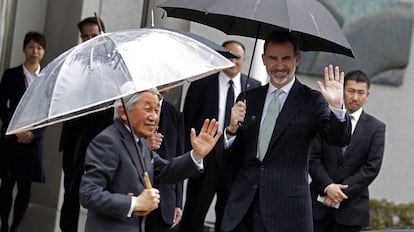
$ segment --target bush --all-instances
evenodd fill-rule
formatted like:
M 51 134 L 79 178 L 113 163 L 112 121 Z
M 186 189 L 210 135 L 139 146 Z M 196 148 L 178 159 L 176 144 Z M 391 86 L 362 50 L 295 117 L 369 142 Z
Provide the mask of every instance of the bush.
M 365 230 L 375 230 L 392 227 L 399 227 L 414 226 L 414 203 L 402 204 L 396 204 L 383 199 L 382 200 L 370 199 L 370 226 Z

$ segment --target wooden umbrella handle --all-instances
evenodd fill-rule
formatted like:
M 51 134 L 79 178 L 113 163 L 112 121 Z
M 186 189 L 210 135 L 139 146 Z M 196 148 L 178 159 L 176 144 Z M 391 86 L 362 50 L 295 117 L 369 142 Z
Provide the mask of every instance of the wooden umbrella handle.
M 152 187 L 152 185 L 149 177 L 148 172 L 144 172 L 143 174 L 144 184 L 146 189 L 151 189 Z
M 151 189 L 152 187 L 152 185 L 149 177 L 148 172 L 145 172 L 144 171 L 143 176 L 144 181 L 145 189 Z M 139 216 L 144 216 L 148 215 L 151 211 L 134 211 L 134 215 Z M 128 193 L 128 196 L 133 196 L 133 193 L 129 192 L 131 193 Z

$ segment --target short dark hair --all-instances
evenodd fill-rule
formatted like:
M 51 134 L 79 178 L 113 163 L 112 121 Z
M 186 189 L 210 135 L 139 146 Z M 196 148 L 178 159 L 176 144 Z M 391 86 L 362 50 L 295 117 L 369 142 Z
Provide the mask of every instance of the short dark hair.
M 98 25 L 100 31 L 102 28 L 102 32 L 105 32 L 105 27 L 103 22 L 100 18 L 92 17 L 88 17 L 84 19 L 77 24 L 80 33 L 81 32 L 82 34 L 82 29 L 85 25 L 90 24 L 94 24 Z M 100 23 L 100 28 L 99 26 Z M 99 19 L 99 23 L 98 21 Z
M 234 40 L 228 40 L 222 43 L 222 47 L 224 47 L 228 45 L 229 44 L 235 43 L 236 44 L 242 47 L 244 53 L 245 51 L 245 47 L 240 41 Z
M 295 34 L 291 32 L 279 30 L 272 32 L 266 36 L 264 46 L 264 51 L 265 53 L 266 49 L 270 42 L 274 42 L 279 43 L 289 42 L 293 44 L 294 50 L 295 55 L 298 55 L 300 50 L 299 41 Z
M 23 44 L 23 48 L 25 48 L 31 40 L 41 45 L 43 48 L 44 50 L 46 47 L 46 40 L 43 34 L 42 34 L 38 32 L 30 31 L 28 32 L 27 32 L 24 38 Z
M 370 80 L 364 72 L 360 70 L 354 70 L 347 73 L 344 78 L 344 86 L 345 86 L 348 80 L 352 80 L 358 83 L 360 82 L 368 84 L 367 85 L 367 89 L 371 88 L 370 87 Z

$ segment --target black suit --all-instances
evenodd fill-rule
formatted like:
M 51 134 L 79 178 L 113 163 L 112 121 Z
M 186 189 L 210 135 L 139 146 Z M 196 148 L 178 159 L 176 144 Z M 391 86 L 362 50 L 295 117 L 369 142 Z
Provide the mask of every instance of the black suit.
M 161 147 L 155 151 L 164 159 L 171 160 L 177 155 L 183 154 L 184 150 L 184 122 L 182 113 L 177 110 L 172 104 L 164 100 L 162 103 L 161 110 L 158 132 L 164 135 Z M 176 184 L 162 184 L 155 182 L 154 187 L 160 189 L 160 201 L 159 208 L 151 212 L 146 218 L 146 232 L 155 232 L 168 231 L 168 229 L 173 224 L 175 208 L 182 208 L 183 186 L 183 181 Z
M 190 232 L 199 232 L 203 231 L 205 217 L 212 201 L 215 193 L 217 193 L 216 211 L 216 229 L 220 228 L 221 219 L 224 209 L 226 199 L 228 194 L 227 175 L 223 170 L 227 172 L 228 168 L 223 168 L 225 162 L 222 157 L 223 149 L 223 140 L 222 136 L 211 152 L 204 160 L 205 172 L 197 177 L 188 180 L 186 200 L 182 220 L 180 227 L 181 231 Z M 218 119 L 219 113 L 219 74 L 215 74 L 209 77 L 193 82 L 188 89 L 183 110 L 185 124 L 186 150 L 191 146 L 189 137 L 191 128 L 195 128 L 198 132 L 206 118 L 214 118 Z M 260 86 L 260 82 L 251 78 L 248 79 L 246 75 L 241 74 L 241 87 L 245 88 L 247 80 L 250 80 L 246 88 L 251 89 Z
M 25 77 L 22 65 L 19 66 L 6 70 L 0 84 L 0 116 L 2 123 L 0 138 L 0 178 L 2 179 L 0 191 L 0 211 L 2 222 L 2 229 L 7 227 L 7 222 L 12 204 L 12 197 L 13 188 L 17 180 L 18 192 L 14 204 L 14 213 L 12 229 L 15 229 L 20 222 L 29 204 L 30 196 L 31 182 L 45 182 L 43 166 L 43 129 L 32 130 L 34 137 L 30 143 L 24 144 L 18 142 L 16 135 L 5 136 L 5 134 L 13 114 L 18 104 L 26 89 Z
M 343 155 L 342 148 L 329 145 L 319 138 L 315 139 L 311 152 L 310 161 L 310 174 L 312 178 L 311 186 L 313 215 L 315 221 L 319 221 L 332 224 L 361 227 L 369 225 L 369 198 L 368 185 L 373 181 L 380 171 L 384 151 L 385 133 L 385 124 L 363 111 L 357 123 L 349 145 Z M 349 185 L 349 188 L 342 190 L 349 198 L 340 203 L 339 209 L 330 208 L 317 201 L 317 195 L 325 196 L 324 190 L 330 183 Z M 316 232 L 323 230 L 314 230 Z
M 351 125 L 348 118 L 343 122 L 339 122 L 335 115 L 330 110 L 327 103 L 320 93 L 305 86 L 296 79 L 280 112 L 265 156 L 262 162 L 257 158 L 257 152 L 260 124 L 262 113 L 269 84 L 265 86 L 251 90 L 246 93 L 246 103 L 247 107 L 246 118 L 256 118 L 247 125 L 239 128 L 234 142 L 230 148 L 226 150 L 224 155 L 230 157 L 237 170 L 232 188 L 225 210 L 222 225 L 222 231 L 234 231 L 243 224 L 244 220 L 253 220 L 256 226 L 257 221 L 264 227 L 262 231 L 273 232 L 312 232 L 312 217 L 310 195 L 308 183 L 308 163 L 309 151 L 312 139 L 319 134 L 330 142 L 340 145 L 348 145 Z M 254 229 L 247 228 L 247 231 L 258 231 Z

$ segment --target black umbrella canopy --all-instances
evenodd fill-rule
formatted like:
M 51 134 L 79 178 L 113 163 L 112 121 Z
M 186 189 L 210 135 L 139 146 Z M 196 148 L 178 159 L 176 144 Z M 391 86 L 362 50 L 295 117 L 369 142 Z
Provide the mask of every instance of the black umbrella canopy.
M 233 58 L 239 58 L 241 57 L 231 51 L 213 41 L 210 40 L 200 35 L 186 31 L 171 29 L 163 29 L 165 30 L 169 30 L 171 31 L 180 33 L 185 35 L 202 43 L 219 53 L 225 57 L 230 59 Z
M 321 51 L 337 53 L 352 57 L 354 57 L 352 50 L 340 27 L 333 16 L 322 4 L 315 0 L 208 0 L 167 0 L 159 6 L 165 10 L 168 17 L 172 17 L 184 19 L 196 22 L 213 27 L 230 35 L 237 35 L 250 37 L 258 39 L 264 39 L 271 32 L 278 30 L 285 30 L 297 33 L 303 51 Z

